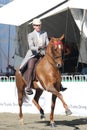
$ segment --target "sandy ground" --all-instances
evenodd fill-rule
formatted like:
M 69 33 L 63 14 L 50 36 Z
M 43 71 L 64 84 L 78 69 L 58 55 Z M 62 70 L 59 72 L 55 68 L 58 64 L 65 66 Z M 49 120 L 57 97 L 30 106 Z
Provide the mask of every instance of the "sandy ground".
M 46 120 L 44 121 L 43 122 L 40 118 L 40 115 L 38 114 L 24 114 L 24 125 L 20 125 L 19 120 L 18 114 L 6 113 L 0 113 L 0 130 L 49 130 L 53 129 L 58 130 L 87 130 L 87 118 L 85 117 L 69 116 L 60 115 L 56 115 L 54 116 L 55 120 L 55 124 L 56 124 L 55 128 L 52 128 L 49 123 L 49 114 L 44 115 L 46 116 Z

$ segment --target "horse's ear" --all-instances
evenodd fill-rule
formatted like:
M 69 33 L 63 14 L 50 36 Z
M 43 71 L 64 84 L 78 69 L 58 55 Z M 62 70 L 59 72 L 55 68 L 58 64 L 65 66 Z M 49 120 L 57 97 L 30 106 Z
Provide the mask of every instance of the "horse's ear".
M 64 34 L 58 39 L 63 40 L 65 36 L 64 35 Z
M 51 40 L 55 37 L 51 37 L 49 39 Z
M 50 41 L 53 42 L 54 38 L 55 37 L 50 37 Z

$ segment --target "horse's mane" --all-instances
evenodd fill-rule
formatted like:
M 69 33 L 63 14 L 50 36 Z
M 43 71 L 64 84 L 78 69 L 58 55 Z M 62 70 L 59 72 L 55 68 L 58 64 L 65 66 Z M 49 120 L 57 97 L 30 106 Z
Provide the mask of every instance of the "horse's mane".
M 48 55 L 52 56 L 52 49 L 53 45 L 51 39 L 46 49 L 46 54 L 50 54 Z

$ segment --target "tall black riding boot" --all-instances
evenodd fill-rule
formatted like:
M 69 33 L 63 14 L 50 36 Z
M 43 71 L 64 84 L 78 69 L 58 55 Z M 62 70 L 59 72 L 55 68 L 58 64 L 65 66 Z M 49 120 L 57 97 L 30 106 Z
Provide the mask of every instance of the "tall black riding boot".
M 31 85 L 33 73 L 34 67 L 37 59 L 36 58 L 32 58 L 29 60 L 28 67 L 28 84 L 25 90 L 28 95 L 34 94 L 33 93 L 33 92 L 31 88 Z
M 28 95 L 32 95 L 33 93 L 33 92 L 31 88 L 32 75 L 32 69 L 30 68 L 28 68 L 28 84 L 26 88 L 25 89 L 25 90 Z
M 62 90 L 62 92 L 66 90 L 68 88 L 64 88 L 61 83 L 60 90 L 61 92 Z

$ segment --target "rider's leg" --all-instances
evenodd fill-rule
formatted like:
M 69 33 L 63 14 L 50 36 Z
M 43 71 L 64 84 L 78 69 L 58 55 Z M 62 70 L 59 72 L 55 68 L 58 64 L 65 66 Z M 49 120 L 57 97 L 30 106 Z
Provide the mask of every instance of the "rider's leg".
M 28 94 L 30 95 L 33 94 L 33 92 L 31 88 L 31 85 L 33 73 L 34 67 L 37 60 L 37 58 L 31 58 L 28 63 L 28 82 L 27 80 L 28 84 L 26 88 L 27 95 Z
M 63 87 L 61 83 L 60 90 L 61 92 L 62 90 L 62 92 L 66 90 L 68 88 Z M 64 71 L 63 70 L 63 67 L 59 68 L 60 72 Z
M 24 65 L 24 66 L 19 69 L 22 75 L 24 74 L 27 69 L 27 64 Z

